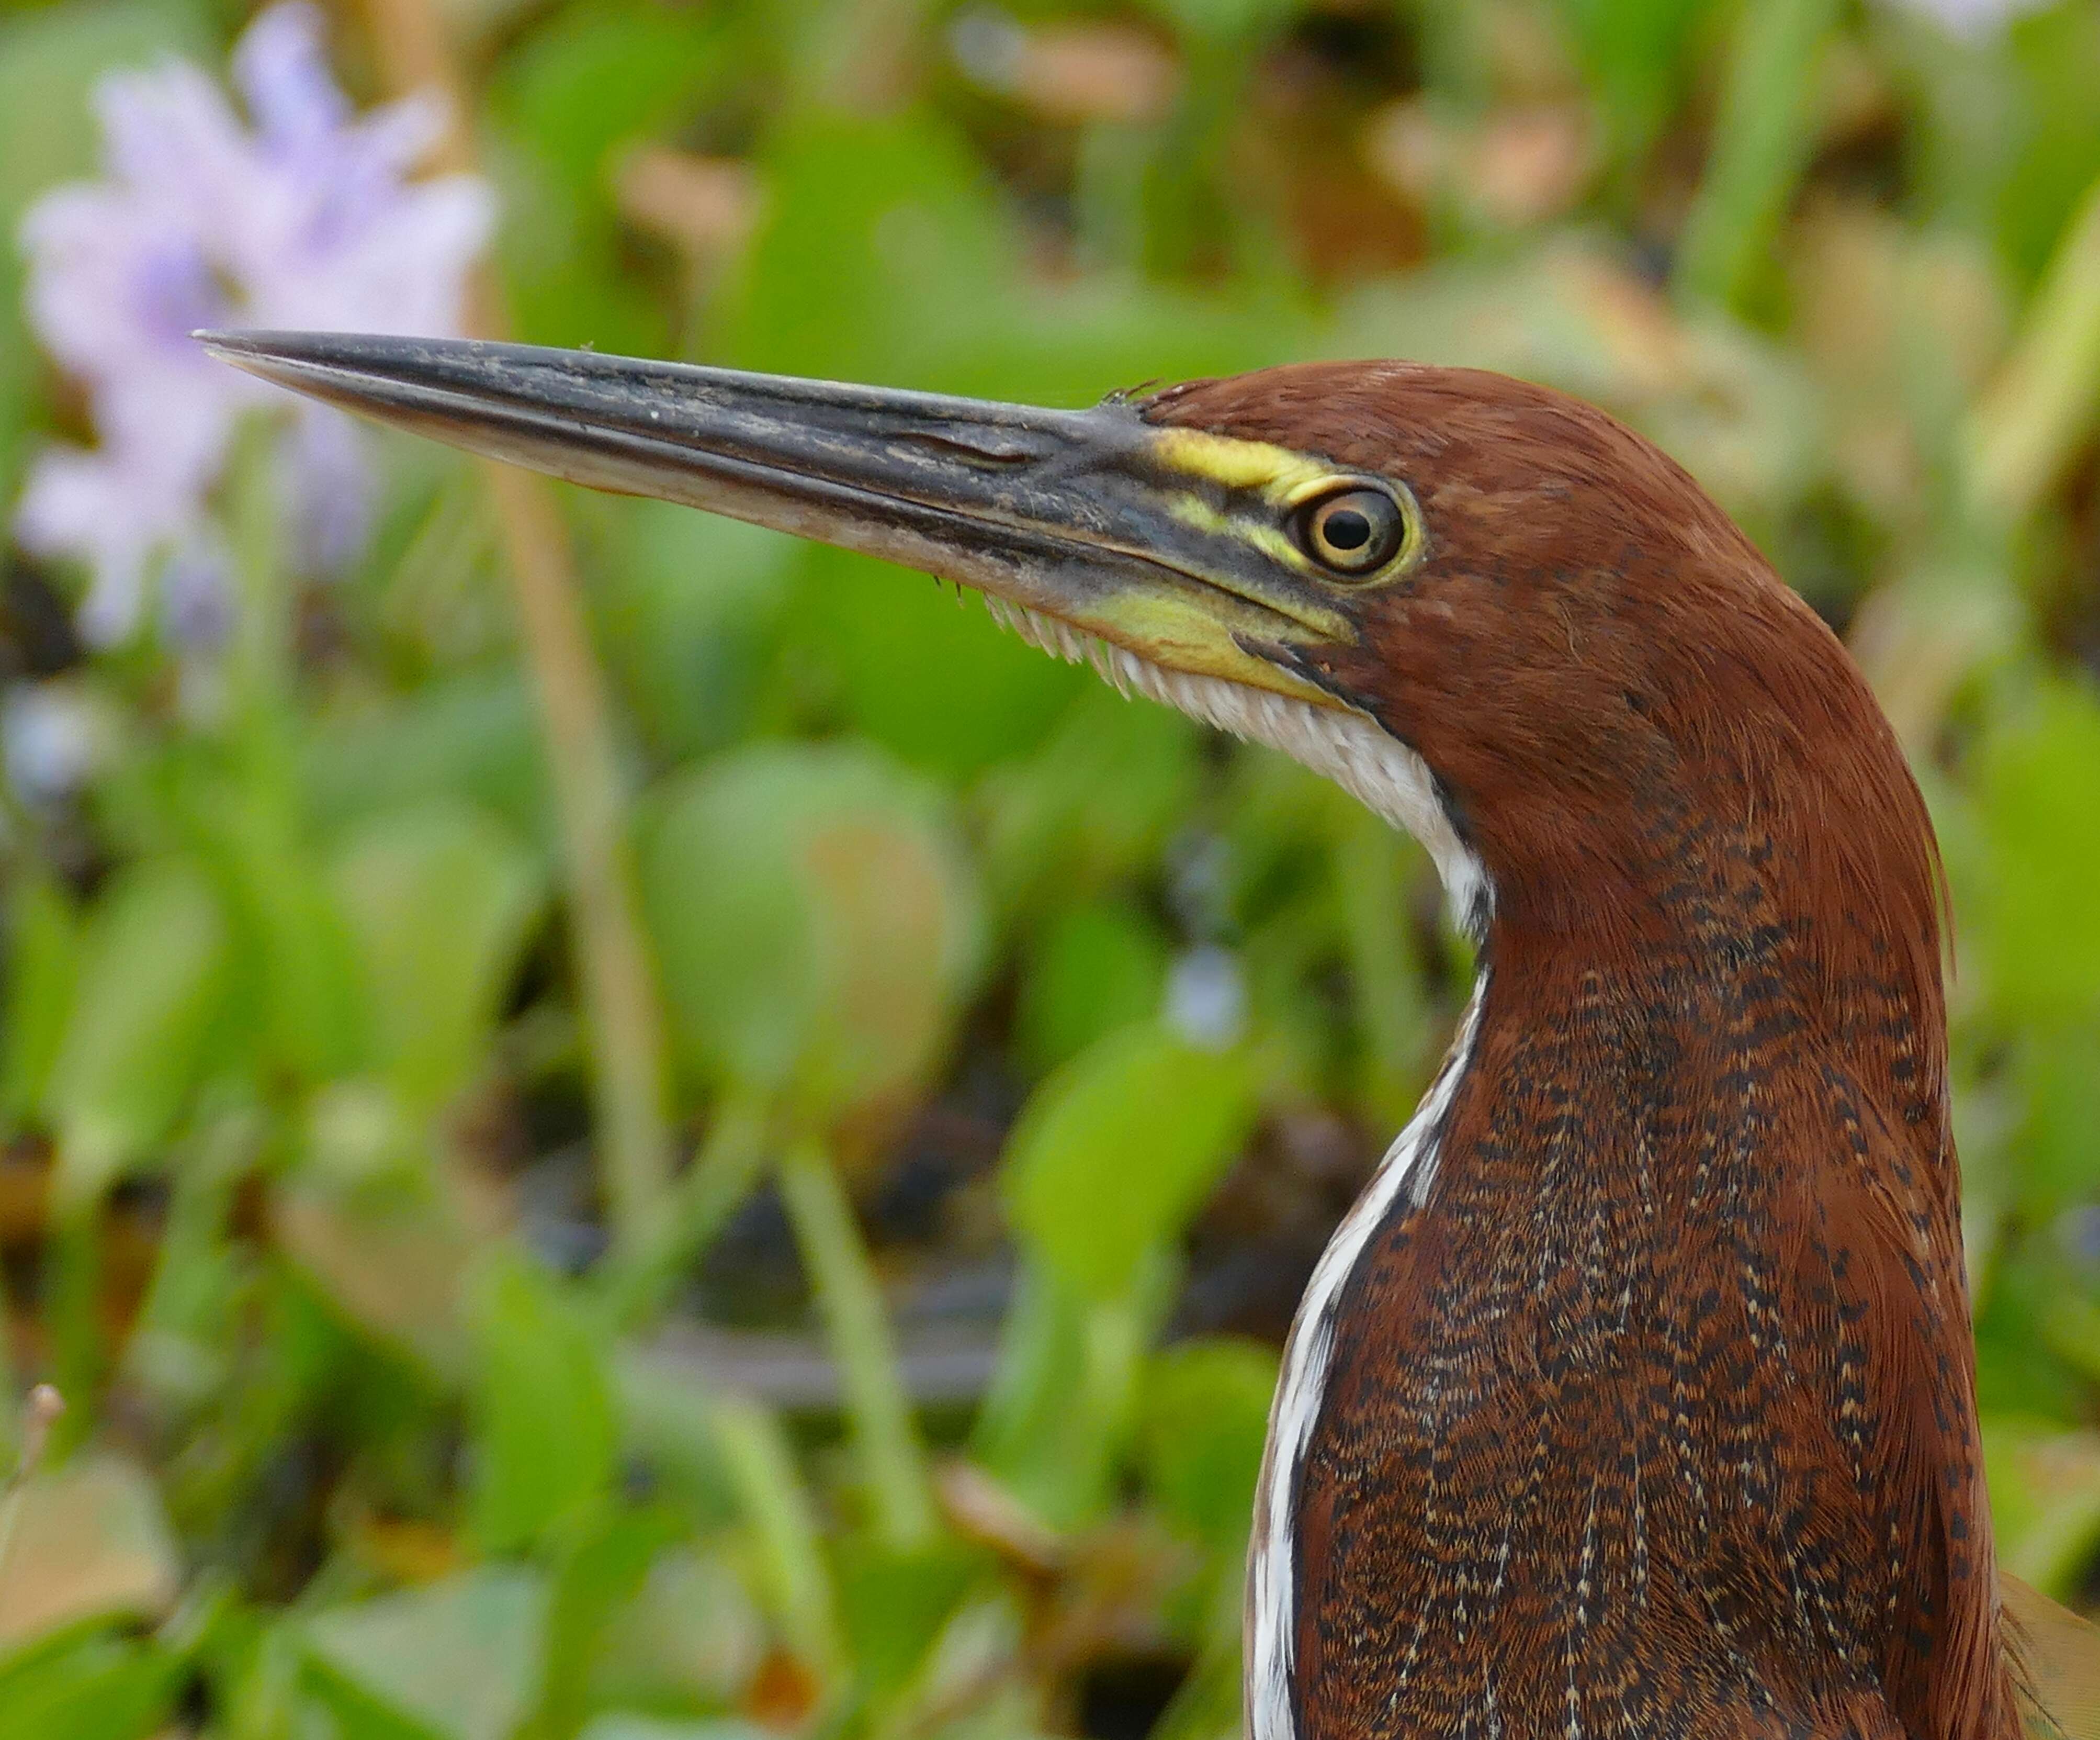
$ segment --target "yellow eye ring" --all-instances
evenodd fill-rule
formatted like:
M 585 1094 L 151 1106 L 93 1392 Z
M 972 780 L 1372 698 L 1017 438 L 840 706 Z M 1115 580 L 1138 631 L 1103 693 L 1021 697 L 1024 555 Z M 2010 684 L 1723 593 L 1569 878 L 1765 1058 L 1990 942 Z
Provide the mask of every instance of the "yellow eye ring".
M 1367 484 L 1356 484 L 1307 503 L 1299 510 L 1294 523 L 1298 543 L 1308 557 L 1333 574 L 1357 578 L 1383 568 L 1401 553 L 1407 541 L 1408 524 L 1404 508 L 1390 492 Z

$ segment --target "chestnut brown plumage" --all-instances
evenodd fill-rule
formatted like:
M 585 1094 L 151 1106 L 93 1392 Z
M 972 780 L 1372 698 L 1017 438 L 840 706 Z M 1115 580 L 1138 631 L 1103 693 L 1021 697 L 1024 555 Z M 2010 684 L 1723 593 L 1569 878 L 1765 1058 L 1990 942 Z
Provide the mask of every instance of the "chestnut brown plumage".
M 1456 1733 L 1487 1707 L 1514 1733 L 1841 1732 L 1950 1739 L 2011 1731 L 1974 1403 L 1946 1072 L 1936 862 L 1925 809 L 1891 732 L 1842 647 L 1679 467 L 1594 409 L 1511 381 L 1466 372 L 1315 369 L 1167 394 L 1147 414 L 1324 453 L 1405 479 L 1420 502 L 1432 547 L 1419 567 L 1366 605 L 1361 643 L 1310 655 L 1299 668 L 1415 748 L 1436 775 L 1494 893 L 1486 990 L 1469 1066 L 1445 1116 L 1434 1192 L 1374 1234 L 1343 1307 L 1326 1404 L 1299 1479 L 1299 1701 L 1302 1734 Z
M 1423 837 L 1481 952 L 1479 983 L 1445 1070 L 1321 1263 L 1286 1352 L 1257 1513 L 1249 1612 L 1249 1713 L 1255 1740 L 1361 1740 L 1364 1736 L 1796 1736 L 1991 1740 L 2090 1717 L 2091 1633 L 2040 1604 L 2030 1667 L 2001 1605 L 1980 1457 L 1946 1070 L 1940 881 L 1926 813 L 1892 734 L 1843 647 L 1679 467 L 1599 411 L 1495 375 L 1380 362 L 1284 368 L 1064 413 L 514 347 L 277 333 L 210 340 L 240 367 L 414 429 L 593 484 L 679 499 L 912 563 L 976 586 L 1022 633 L 1145 693 L 1298 756 Z

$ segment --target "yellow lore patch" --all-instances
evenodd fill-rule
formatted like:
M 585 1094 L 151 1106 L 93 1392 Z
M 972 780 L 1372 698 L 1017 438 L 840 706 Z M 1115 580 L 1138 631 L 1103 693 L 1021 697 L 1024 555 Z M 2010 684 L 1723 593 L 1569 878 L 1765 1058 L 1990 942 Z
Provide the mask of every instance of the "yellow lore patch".
M 1270 444 L 1237 439 L 1194 429 L 1170 428 L 1158 432 L 1154 451 L 1162 463 L 1171 468 L 1211 480 L 1232 489 L 1257 491 L 1277 503 L 1307 486 L 1335 476 L 1332 465 Z

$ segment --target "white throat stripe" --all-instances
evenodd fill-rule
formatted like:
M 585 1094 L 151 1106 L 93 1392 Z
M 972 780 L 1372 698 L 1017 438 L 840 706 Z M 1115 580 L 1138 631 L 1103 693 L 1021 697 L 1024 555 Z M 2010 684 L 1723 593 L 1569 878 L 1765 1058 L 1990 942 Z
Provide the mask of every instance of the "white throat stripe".
M 1332 1358 L 1334 1331 L 1342 1295 L 1372 1235 L 1399 1208 L 1417 1206 L 1425 1199 L 1435 1177 L 1443 1124 L 1472 1054 L 1489 976 L 1484 969 L 1476 984 L 1449 1052 L 1431 1088 L 1322 1253 L 1294 1320 L 1272 1408 L 1253 1520 L 1246 1614 L 1246 1686 L 1251 1740 L 1295 1740 L 1292 1690 L 1296 1630 L 1295 1527 L 1300 1472 L 1321 1402 Z
M 1035 646 L 1073 662 L 1088 661 L 1121 692 L 1141 694 L 1238 737 L 1274 748 L 1342 787 L 1379 815 L 1414 837 L 1429 853 L 1437 869 L 1456 923 L 1476 938 L 1492 910 L 1492 890 L 1485 868 L 1458 836 L 1437 793 L 1432 775 L 1419 755 L 1365 714 L 1311 703 L 1224 679 L 1171 671 L 1043 614 L 987 596 L 986 607 L 996 619 Z

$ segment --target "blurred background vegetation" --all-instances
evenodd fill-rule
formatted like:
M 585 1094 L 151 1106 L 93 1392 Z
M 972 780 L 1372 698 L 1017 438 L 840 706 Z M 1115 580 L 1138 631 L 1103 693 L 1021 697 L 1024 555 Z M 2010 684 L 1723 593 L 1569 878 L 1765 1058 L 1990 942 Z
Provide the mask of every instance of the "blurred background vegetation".
M 216 638 L 150 604 L 126 632 L 85 631 L 79 568 L 21 546 L 1 557 L 6 764 L 0 1229 L 8 1461 L 42 1439 L 38 1468 L 0 1499 L 0 1736 L 267 1740 L 686 1740 L 743 1734 L 1220 1736 L 1237 1732 L 1240 1563 L 1276 1349 L 1315 1253 L 1433 1067 L 1470 976 L 1422 855 L 1308 775 L 1048 660 L 927 581 L 666 506 L 545 491 L 412 444 L 376 444 L 377 505 L 333 580 L 311 577 L 263 418 L 237 442 L 205 506 L 232 576 Z M 477 323 L 531 340 L 1074 404 L 1133 384 L 1320 356 L 1404 356 L 1500 368 L 1582 393 L 1648 431 L 1695 470 L 1855 649 L 1909 748 L 1941 828 L 1960 926 L 1953 1041 L 1983 1392 L 2004 1562 L 2075 1604 L 2100 1581 L 2100 5 L 1755 0 L 373 0 L 322 20 L 334 73 L 360 108 L 436 81 L 460 123 L 432 161 L 487 177 L 497 215 Z M 0 223 L 11 234 L 53 186 L 100 173 L 97 82 L 181 55 L 218 79 L 248 17 L 234 0 L 0 0 Z M 15 250 L 0 253 L 0 506 L 55 440 L 91 438 L 98 402 L 38 346 Z M 55 1423 L 17 1402 L 38 1381 L 64 1395 Z

